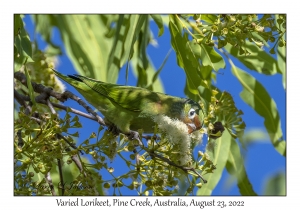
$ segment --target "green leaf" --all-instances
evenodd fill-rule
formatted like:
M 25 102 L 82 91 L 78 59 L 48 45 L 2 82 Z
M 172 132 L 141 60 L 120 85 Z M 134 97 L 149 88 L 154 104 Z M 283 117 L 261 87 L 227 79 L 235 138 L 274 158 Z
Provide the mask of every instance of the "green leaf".
M 57 27 L 60 31 L 61 36 L 68 56 L 79 74 L 94 78 L 101 81 L 114 83 L 117 79 L 118 75 L 114 74 L 108 74 L 108 69 L 107 64 L 109 53 L 108 53 L 111 48 L 112 43 L 112 39 L 107 39 L 105 36 L 107 32 L 106 25 L 103 21 L 100 15 L 35 15 L 34 18 L 36 20 L 37 30 L 39 32 L 45 37 L 51 37 L 52 27 Z M 107 15 L 109 22 L 116 17 L 113 15 Z M 41 27 L 44 23 L 45 27 Z
M 139 64 L 138 62 L 138 58 L 137 58 L 134 56 L 131 61 L 133 72 L 133 73 L 137 78 L 138 79 L 137 86 L 144 87 L 150 90 L 163 93 L 164 91 L 163 85 L 161 80 L 158 75 L 157 78 L 153 83 L 151 79 L 149 78 L 153 78 L 157 73 L 157 72 L 150 58 L 148 58 L 149 62 L 147 69 L 143 69 Z
M 169 26 L 170 31 L 171 35 L 171 42 L 172 46 L 176 53 L 178 65 L 185 70 L 187 78 L 187 85 L 188 89 L 192 94 L 197 95 L 198 93 L 197 87 L 200 85 L 201 79 L 198 73 L 200 66 L 199 62 L 197 62 L 197 59 L 194 54 L 191 50 L 191 47 L 188 40 L 186 34 L 185 36 L 181 36 L 181 32 L 173 22 L 174 21 L 170 21 Z
M 156 70 L 150 59 L 147 54 L 146 49 L 146 48 L 149 43 L 150 30 L 146 27 L 150 26 L 146 20 L 141 30 L 139 35 L 139 39 L 136 44 L 134 44 L 134 53 L 130 63 L 134 75 L 136 76 L 137 80 L 137 86 L 149 89 L 150 90 L 158 92 L 164 92 L 164 89 L 161 81 L 159 78 L 153 83 L 151 80 L 156 73 Z
M 122 14 L 120 14 L 118 20 L 118 21 L 116 24 L 116 30 L 114 39 L 113 43 L 109 56 L 108 60 L 108 64 L 107 64 L 110 68 L 110 69 L 114 68 L 115 69 L 119 69 L 121 66 L 122 48 L 122 46 L 125 41 L 126 36 L 122 33 L 125 33 L 127 23 L 129 18 L 128 17 L 129 15 L 126 16 Z
M 212 67 L 215 71 L 217 71 L 222 68 L 225 68 L 225 62 L 222 56 L 214 50 L 214 48 L 202 43 L 200 44 L 201 50 L 200 57 L 202 62 L 204 66 L 208 66 L 208 65 Z
M 151 14 L 151 16 L 157 25 L 159 29 L 158 36 L 160 37 L 164 32 L 164 28 L 163 21 L 161 15 L 153 14 Z
M 126 34 L 127 39 L 126 40 L 123 44 L 124 51 L 123 60 L 124 64 L 127 59 L 132 57 L 134 44 L 138 38 L 138 36 L 141 30 L 143 25 L 148 19 L 148 15 L 131 15 L 130 20 L 130 27 L 128 31 L 128 34 Z
M 286 196 L 286 176 L 284 172 L 280 173 L 277 173 L 271 177 L 268 178 L 265 189 L 264 193 L 265 195 L 276 196 L 280 195 L 282 196 Z
M 202 20 L 210 24 L 214 24 L 215 22 L 215 20 L 216 22 L 218 18 L 217 15 L 209 14 L 205 15 L 201 15 L 201 20 Z
M 278 65 L 276 59 L 275 59 L 265 51 L 260 49 L 260 48 L 253 44 L 248 42 L 245 43 L 245 49 L 249 50 L 250 55 L 239 55 L 239 49 L 234 47 L 231 45 L 227 45 L 225 48 L 229 53 L 235 57 L 240 61 L 248 68 L 251 70 L 257 71 L 258 73 L 262 73 L 267 75 L 271 75 L 276 74 L 279 70 Z
M 232 66 L 232 72 L 237 78 L 242 85 L 244 89 L 240 94 L 241 98 L 250 106 L 261 116 L 264 118 L 264 124 L 269 135 L 270 139 L 272 143 L 275 148 L 281 155 L 286 156 L 286 143 L 283 139 L 283 134 L 282 134 L 280 117 L 275 103 L 266 90 L 256 79 L 247 73 L 241 70 L 234 66 Z
M 220 180 L 227 161 L 228 157 L 230 151 L 231 137 L 227 130 L 225 130 L 222 136 L 216 140 L 216 145 L 213 151 L 208 153 L 210 157 L 213 161 L 213 163 L 216 167 L 216 169 L 212 172 L 214 173 L 209 173 L 202 176 L 207 180 L 207 184 L 203 184 L 202 188 L 197 191 L 197 195 L 211 195 L 214 189 Z
M 79 137 L 79 132 L 78 131 L 74 133 L 73 134 L 69 133 L 68 134 L 74 137 Z
M 48 47 L 47 45 L 47 51 L 50 50 L 53 52 L 55 52 L 55 55 L 61 55 L 62 53 L 62 51 L 59 46 L 55 45 L 52 41 L 52 29 L 53 25 L 51 24 L 55 23 L 55 16 L 51 15 L 34 15 L 33 18 L 36 24 L 35 23 L 36 28 L 35 30 L 39 32 L 43 38 L 49 45 Z
M 284 89 L 286 89 L 286 48 L 284 47 L 279 47 L 277 50 L 277 62 L 279 69 L 278 67 L 279 72 L 277 72 L 282 74 L 282 81 Z
M 110 74 L 117 74 L 122 66 L 132 58 L 133 52 L 133 48 L 136 41 L 144 23 L 147 21 L 148 17 L 147 15 L 121 15 L 117 23 L 113 46 L 111 51 L 110 51 L 108 63 L 109 69 Z M 128 68 L 127 70 L 126 72 L 128 72 Z
M 26 65 L 27 59 L 26 59 L 24 64 L 25 68 L 24 68 L 25 70 L 27 85 L 29 93 L 30 99 L 33 104 L 33 106 L 36 106 L 36 100 L 35 102 L 34 92 L 31 82 L 31 78 L 26 67 Z
M 245 145 L 242 145 L 246 148 L 249 145 L 253 143 L 264 143 L 269 142 L 268 137 L 268 135 L 264 130 L 260 129 L 251 129 L 243 135 L 242 138 L 241 142 Z
M 219 38 L 218 43 L 218 49 L 222 48 L 227 45 L 227 41 L 225 40 L 220 40 Z
M 14 54 L 16 54 L 16 58 L 14 59 L 17 59 L 23 55 L 22 50 L 22 46 L 21 37 L 22 36 L 18 35 L 14 37 L 16 38 L 13 40 L 15 40 L 14 44 L 15 42 L 15 48 L 16 46 L 17 53 Z
M 139 57 L 143 65 L 143 68 L 146 70 L 149 64 L 147 53 L 147 47 L 150 42 L 151 36 L 150 32 L 149 21 L 145 21 L 143 26 L 139 34 L 139 39 L 138 37 L 137 43 L 139 47 L 138 46 L 138 51 L 134 51 L 137 52 L 139 55 Z
M 21 17 L 20 14 L 15 14 L 14 17 L 14 36 L 17 36 L 20 32 L 22 28 L 23 30 L 23 22 Z
M 21 42 L 22 48 L 29 57 L 32 58 L 32 47 L 30 39 L 28 35 L 22 35 L 21 40 Z
M 26 62 L 33 62 L 32 57 L 32 48 L 30 39 L 26 31 L 23 26 L 23 21 L 20 15 L 15 15 L 14 18 L 14 66 L 14 71 L 19 71 L 26 59 Z
M 196 40 L 192 40 L 187 42 L 186 51 L 186 56 L 189 62 L 192 64 L 193 68 L 190 68 L 186 70 L 186 74 L 189 74 L 193 81 L 193 83 L 198 84 L 208 89 L 210 89 L 211 81 L 211 74 L 212 70 L 211 66 L 206 66 L 200 65 L 199 61 L 200 59 L 201 49 L 198 43 L 196 43 Z
M 233 138 L 231 138 L 231 144 L 227 163 L 226 164 L 226 168 L 229 173 L 237 178 L 237 184 L 241 195 L 257 195 L 253 189 L 252 185 L 249 180 L 246 172 L 242 155 L 241 155 L 239 146 Z
M 132 38 L 130 47 L 128 44 L 130 43 L 127 43 L 127 46 L 124 46 L 124 49 L 130 49 L 128 56 L 126 71 L 126 82 L 128 77 L 129 60 L 132 58 L 133 54 L 134 45 L 136 41 L 138 38 L 139 33 L 142 31 L 142 25 L 143 27 L 144 23 L 148 23 L 147 19 L 148 19 L 147 15 L 140 15 L 134 31 L 133 37 Z M 148 65 L 146 52 L 147 40 L 145 37 L 144 38 L 142 41 L 141 53 L 143 65 L 146 66 Z M 125 42 L 124 45 L 126 44 Z
M 161 65 L 155 73 L 152 78 L 152 84 L 155 83 L 155 82 L 157 79 L 164 66 L 168 59 L 170 55 L 171 51 L 171 49 L 170 49 L 164 59 L 162 64 Z

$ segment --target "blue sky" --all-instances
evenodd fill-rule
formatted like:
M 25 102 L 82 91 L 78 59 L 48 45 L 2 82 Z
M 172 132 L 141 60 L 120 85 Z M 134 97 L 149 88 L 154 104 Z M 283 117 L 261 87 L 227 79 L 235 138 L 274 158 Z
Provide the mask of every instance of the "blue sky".
M 246 171 L 256 193 L 263 194 L 264 185 L 267 178 L 277 172 L 286 171 L 286 159 L 276 152 L 276 151 L 268 139 L 264 141 L 259 141 L 250 145 L 245 153 L 245 161 Z M 239 94 L 242 89 L 241 84 L 231 75 L 230 66 L 227 62 L 226 69 L 219 71 L 223 74 L 218 74 L 216 86 L 223 91 L 226 90 L 232 95 L 236 103 L 236 106 L 244 112 L 243 118 L 247 125 L 246 132 L 252 129 L 260 129 L 264 132 L 263 118 L 257 114 L 247 105 L 240 99 Z M 245 70 L 255 76 L 260 83 L 262 83 L 276 103 L 281 119 L 281 124 L 284 137 L 286 140 L 286 93 L 282 86 L 282 75 L 265 76 L 249 70 L 239 63 L 235 62 L 239 68 Z M 173 50 L 170 56 L 160 75 L 164 85 L 165 93 L 176 96 L 184 97 L 185 75 L 183 70 L 177 66 L 175 53 Z M 161 64 L 167 53 L 171 47 L 169 34 L 167 27 L 163 36 L 158 38 L 156 25 L 152 22 L 150 25 L 154 35 L 158 43 L 158 47 L 149 46 L 147 51 L 157 69 Z M 239 195 L 238 189 L 234 184 L 231 188 L 226 188 L 229 175 L 225 170 L 219 183 L 213 192 L 213 195 Z M 98 124 L 89 120 L 82 118 L 82 123 L 85 129 L 80 129 L 80 140 L 84 140 L 89 136 L 91 132 L 98 130 Z M 57 70 L 65 74 L 77 73 L 63 50 L 64 54 L 59 59 L 59 63 Z M 34 28 L 30 17 L 26 15 L 25 20 L 26 28 L 32 40 L 33 38 Z M 53 42 L 63 47 L 58 30 L 54 30 Z M 125 84 L 125 70 L 123 68 L 119 77 L 118 84 Z M 130 71 L 128 85 L 135 85 L 135 78 Z M 46 45 L 38 35 L 37 37 L 40 49 L 44 49 Z M 67 102 L 67 105 L 77 108 L 77 105 L 71 102 Z M 66 88 L 76 93 L 75 89 L 66 84 Z M 119 160 L 116 159 L 112 166 L 120 164 Z

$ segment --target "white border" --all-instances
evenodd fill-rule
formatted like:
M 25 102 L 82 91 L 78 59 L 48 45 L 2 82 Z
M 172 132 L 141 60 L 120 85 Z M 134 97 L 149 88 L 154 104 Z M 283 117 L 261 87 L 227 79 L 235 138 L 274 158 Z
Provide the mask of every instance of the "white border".
M 13 28 L 13 13 L 20 13 L 127 13 L 239 13 L 287 13 L 287 27 L 288 31 L 287 36 L 288 49 L 287 56 L 288 69 L 287 78 L 287 148 L 287 196 L 279 197 L 215 197 L 181 197 L 188 202 L 190 199 L 196 199 L 200 201 L 210 200 L 223 201 L 244 201 L 246 206 L 242 209 L 253 209 L 253 207 L 260 209 L 281 209 L 285 207 L 292 208 L 298 206 L 299 196 L 299 182 L 298 178 L 299 172 L 299 109 L 299 59 L 299 42 L 297 38 L 299 37 L 299 7 L 294 2 L 269 0 L 260 1 L 256 0 L 248 1 L 222 1 L 218 0 L 210 1 L 180 1 L 176 0 L 168 1 L 157 0 L 147 1 L 136 0 L 118 1 L 92 1 L 88 0 L 82 1 L 75 0 L 69 1 L 56 0 L 46 1 L 22 0 L 16 0 L 12 1 L 2 1 L 0 10 L 1 14 L 0 22 L 1 24 L 0 43 L 1 63 L 1 94 L 2 98 L 1 103 L 1 149 L 1 186 L 0 195 L 1 199 L 0 204 L 3 207 L 19 207 L 23 209 L 32 209 L 32 207 L 47 208 L 57 207 L 57 203 L 55 199 L 59 199 L 62 197 L 13 197 L 13 165 L 12 161 L 13 109 L 13 75 L 12 71 L 13 61 L 13 40 L 12 36 Z M 118 197 L 124 200 L 139 199 L 145 201 L 146 197 Z M 150 197 L 151 202 L 157 199 L 169 200 L 169 197 Z M 93 200 L 96 197 L 83 197 L 85 201 Z M 108 199 L 112 201 L 113 197 L 99 197 L 102 199 Z M 72 199 L 76 199 L 76 197 L 64 197 L 65 200 Z M 98 207 L 96 208 L 109 209 L 106 207 Z M 190 208 L 201 209 L 198 207 L 188 207 Z M 135 208 L 131 206 L 121 208 L 131 208 Z M 184 207 L 170 207 L 176 209 Z M 153 207 L 141 207 L 148 209 Z M 213 207 L 205 207 L 211 209 Z

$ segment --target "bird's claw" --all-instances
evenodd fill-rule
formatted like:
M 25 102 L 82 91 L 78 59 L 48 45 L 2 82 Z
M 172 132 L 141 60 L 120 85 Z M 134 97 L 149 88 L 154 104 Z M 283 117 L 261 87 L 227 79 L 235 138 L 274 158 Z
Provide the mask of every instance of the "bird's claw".
M 118 136 L 120 134 L 120 130 L 117 128 L 118 127 L 113 124 L 109 126 L 108 129 L 109 131 L 113 133 L 113 134 Z
M 142 143 L 140 139 L 139 133 L 135 131 L 130 131 L 128 135 L 127 135 L 130 140 L 134 140 L 138 141 L 138 145 L 136 145 L 135 146 L 136 148 L 139 144 L 139 146 L 142 146 Z M 139 155 L 136 149 L 133 150 L 133 151 L 136 157 L 136 161 L 137 171 L 141 170 L 140 169 L 139 162 Z
M 139 133 L 135 131 L 130 131 L 128 137 L 130 140 L 138 140 L 140 147 L 142 144 L 142 143 L 140 139 Z

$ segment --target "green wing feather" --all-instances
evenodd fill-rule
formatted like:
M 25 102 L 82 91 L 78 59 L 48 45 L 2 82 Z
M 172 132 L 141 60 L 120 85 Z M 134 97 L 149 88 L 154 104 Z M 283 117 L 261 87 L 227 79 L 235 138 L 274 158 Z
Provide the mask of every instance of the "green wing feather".
M 142 112 L 146 106 L 152 103 L 160 100 L 158 93 L 153 92 L 146 89 L 137 87 L 127 86 L 105 83 L 84 76 L 78 75 L 74 75 L 95 91 L 111 100 L 112 102 L 125 109 L 136 112 Z
M 184 99 L 167 95 L 162 93 L 153 92 L 143 88 L 138 87 L 126 86 L 108 83 L 101 82 L 84 76 L 78 75 L 70 75 L 66 76 L 54 70 L 53 70 L 57 76 L 64 80 L 82 92 L 83 96 L 89 94 L 90 101 L 96 101 L 97 94 L 99 94 L 107 99 L 116 106 L 132 112 L 146 112 L 150 114 L 167 113 L 170 108 L 173 113 L 179 113 L 183 103 L 184 103 Z M 94 106 L 98 104 L 94 102 Z M 178 109 L 177 106 L 178 103 Z

